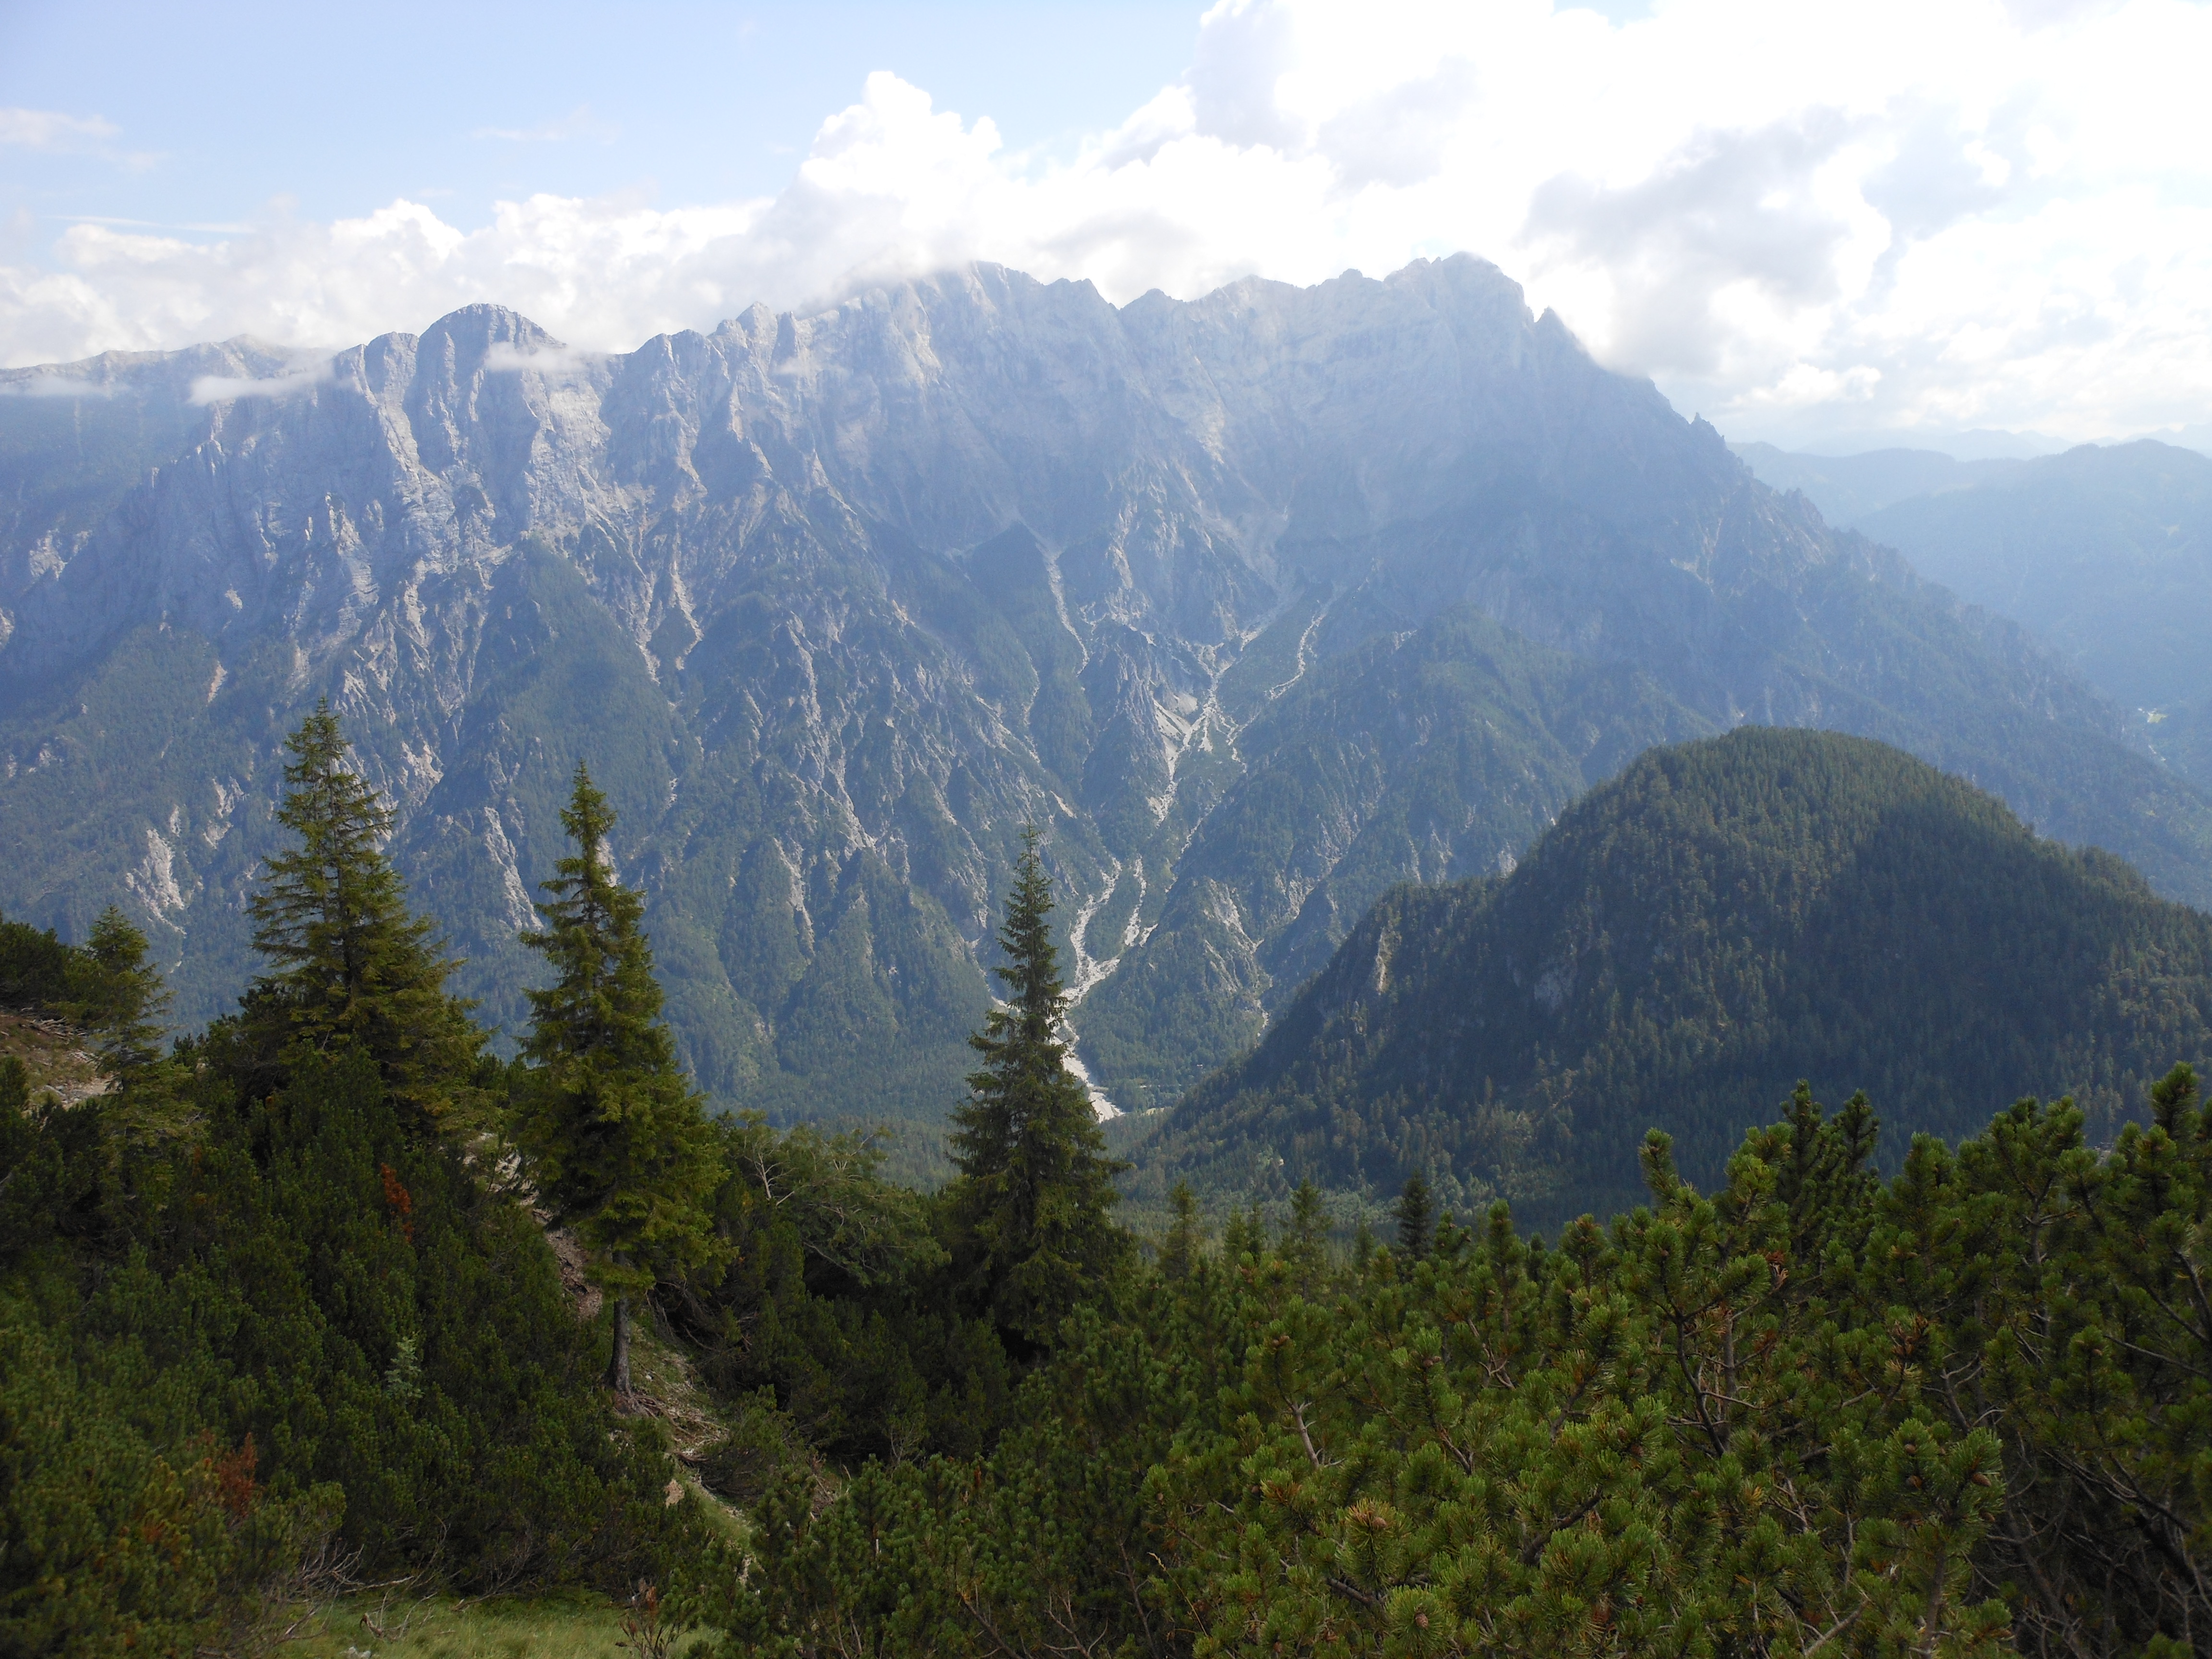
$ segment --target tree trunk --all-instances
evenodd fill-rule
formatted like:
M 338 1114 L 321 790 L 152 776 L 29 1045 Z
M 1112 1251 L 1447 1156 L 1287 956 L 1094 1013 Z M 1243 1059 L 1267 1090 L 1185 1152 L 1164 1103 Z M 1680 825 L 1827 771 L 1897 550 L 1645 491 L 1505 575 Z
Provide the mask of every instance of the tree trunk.
M 629 1315 L 627 1296 L 617 1294 L 614 1303 L 614 1328 L 612 1352 L 606 1378 L 607 1384 L 620 1399 L 626 1400 L 633 1394 L 629 1353 L 630 1343 Z

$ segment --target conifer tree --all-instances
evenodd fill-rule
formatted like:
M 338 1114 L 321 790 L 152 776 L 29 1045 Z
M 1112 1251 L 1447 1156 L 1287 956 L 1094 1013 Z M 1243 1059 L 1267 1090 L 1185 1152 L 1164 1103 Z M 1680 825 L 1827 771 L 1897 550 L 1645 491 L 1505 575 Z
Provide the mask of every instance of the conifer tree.
M 1249 1257 L 1256 1259 L 1267 1252 L 1268 1243 L 1266 1228 L 1255 1206 L 1251 1211 L 1231 1210 L 1224 1224 L 1221 1247 L 1224 1261 L 1233 1264 L 1241 1262 Z
M 1407 1178 L 1395 1209 L 1399 1253 L 1408 1261 L 1418 1261 L 1428 1255 L 1434 1231 L 1434 1210 L 1429 1189 L 1424 1176 L 1417 1170 Z
M 1203 1231 L 1194 1194 L 1187 1180 L 1177 1180 L 1170 1195 L 1173 1220 L 1163 1241 L 1159 1258 L 1161 1276 L 1172 1280 L 1188 1278 L 1197 1268 L 1203 1247 Z
M 1328 1243 L 1329 1218 L 1325 1199 L 1310 1178 L 1302 1181 L 1293 1194 L 1291 1215 L 1280 1252 L 1303 1289 L 1310 1289 L 1319 1281 L 1328 1265 Z
M 1098 1290 L 1125 1255 L 1128 1239 L 1109 1218 L 1118 1195 L 1112 1180 L 1127 1165 L 1108 1157 L 1087 1091 L 1068 1069 L 1060 1032 L 1066 1000 L 1047 921 L 1053 905 L 1035 827 L 1027 829 L 1000 938 L 1007 963 L 994 970 L 1009 994 L 970 1041 L 982 1063 L 968 1079 L 970 1097 L 954 1111 L 950 1145 L 959 1174 L 948 1195 L 968 1291 L 1004 1331 L 1032 1347 L 1045 1345 L 1065 1315 Z
M 402 880 L 380 848 L 392 821 L 382 799 L 347 764 L 347 744 L 325 698 L 288 742 L 287 793 L 276 818 L 300 839 L 297 847 L 269 860 L 265 884 L 250 900 L 256 948 L 274 964 L 243 998 L 242 1030 L 254 1066 L 283 1068 L 303 1054 L 330 1054 L 356 1044 L 374 1058 L 393 1098 L 423 1123 L 437 1126 L 450 1115 L 486 1039 L 469 1017 L 474 1002 L 449 994 L 445 982 L 459 963 L 443 954 L 429 918 L 410 915 Z
M 560 1222 L 574 1225 L 588 1255 L 592 1275 L 612 1296 L 615 1336 L 607 1382 L 618 1395 L 629 1395 L 629 1297 L 649 1290 L 659 1275 L 706 1266 L 720 1254 L 707 1205 L 721 1174 L 714 1136 L 698 1097 L 678 1067 L 645 933 L 642 895 L 617 881 L 606 845 L 616 816 L 580 763 L 562 821 L 576 848 L 543 885 L 550 898 L 537 904 L 546 926 L 520 939 L 546 957 L 556 976 L 551 988 L 529 992 L 534 1019 L 524 1051 L 530 1067 L 517 1135 L 539 1196 Z
M 104 1065 L 112 1072 L 125 1073 L 146 1066 L 160 1056 L 163 1030 L 160 1020 L 172 998 L 160 971 L 147 961 L 148 940 L 117 907 L 110 904 L 95 921 L 82 951 L 70 961 L 65 1013 L 91 1032 Z

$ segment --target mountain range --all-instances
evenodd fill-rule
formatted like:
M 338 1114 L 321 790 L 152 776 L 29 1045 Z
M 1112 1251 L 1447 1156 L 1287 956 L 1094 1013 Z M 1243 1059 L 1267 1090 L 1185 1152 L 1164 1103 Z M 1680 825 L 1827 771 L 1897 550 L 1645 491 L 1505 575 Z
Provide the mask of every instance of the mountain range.
M 517 1026 L 532 966 L 513 938 L 561 847 L 556 807 L 581 760 L 617 806 L 617 861 L 641 883 L 684 1060 L 716 1099 L 779 1115 L 935 1119 L 958 1095 L 1006 878 L 1024 823 L 1043 828 L 1076 985 L 1079 1050 L 1104 1097 L 1159 1107 L 1237 1055 L 1393 885 L 1510 871 L 1568 803 L 1650 748 L 1756 721 L 1879 737 L 1992 791 L 2046 836 L 2111 848 L 2170 897 L 2212 902 L 2212 804 L 2159 760 L 2145 732 L 2016 626 L 1924 580 L 1895 554 L 1761 484 L 1708 424 L 1682 420 L 1649 383 L 1607 371 L 1492 265 L 1461 256 L 1301 289 L 1251 279 L 1188 303 L 1155 293 L 1116 308 L 1085 283 L 1042 283 L 988 264 L 865 292 L 813 316 L 763 309 L 615 356 L 574 352 L 514 313 L 482 306 L 323 358 L 240 343 L 0 374 L 0 908 L 77 937 L 111 898 L 149 927 L 192 1023 L 225 1007 L 251 968 L 243 893 L 270 848 L 283 734 L 325 696 L 397 811 L 393 851 L 419 905 L 441 920 L 487 1018 Z

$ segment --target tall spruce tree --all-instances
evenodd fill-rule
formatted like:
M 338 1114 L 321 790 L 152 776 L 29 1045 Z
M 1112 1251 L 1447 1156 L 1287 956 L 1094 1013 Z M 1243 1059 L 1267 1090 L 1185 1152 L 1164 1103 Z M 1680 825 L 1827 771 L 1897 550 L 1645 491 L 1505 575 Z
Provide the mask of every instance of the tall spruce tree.
M 577 849 L 543 885 L 550 898 L 537 904 L 546 926 L 520 938 L 547 957 L 556 976 L 551 988 L 528 992 L 533 1012 L 516 1133 L 531 1180 L 557 1221 L 574 1226 L 588 1255 L 590 1274 L 611 1293 L 615 1319 L 608 1382 L 619 1396 L 629 1395 L 630 1297 L 647 1291 L 660 1276 L 706 1266 L 720 1253 L 707 1205 L 721 1174 L 715 1137 L 697 1095 L 678 1067 L 672 1036 L 659 1019 L 663 999 L 641 923 L 643 896 L 617 881 L 606 846 L 616 815 L 580 763 L 562 823 Z
M 1395 1208 L 1399 1253 L 1408 1261 L 1420 1260 L 1429 1253 L 1434 1235 L 1435 1216 L 1432 1199 L 1424 1176 L 1417 1170 L 1407 1178 Z
M 1160 1275 L 1173 1281 L 1188 1278 L 1198 1268 L 1204 1245 L 1203 1229 L 1193 1190 L 1187 1181 L 1178 1180 L 1170 1194 L 1173 1220 L 1162 1242 L 1158 1259 Z
M 1060 1032 L 1067 1002 L 1047 921 L 1054 905 L 1034 825 L 1027 830 L 1000 939 L 1007 963 L 994 970 L 1009 994 L 969 1042 L 983 1060 L 969 1079 L 969 1099 L 953 1111 L 950 1146 L 959 1174 L 946 1196 L 959 1248 L 955 1253 L 966 1292 L 1002 1331 L 1031 1349 L 1045 1346 L 1066 1315 L 1097 1291 L 1127 1253 L 1128 1237 L 1111 1219 L 1116 1173 L 1128 1166 L 1109 1157 L 1085 1088 L 1068 1070 Z
M 392 1098 L 422 1124 L 435 1127 L 448 1121 L 464 1096 L 486 1037 L 469 1017 L 475 1003 L 448 994 L 445 984 L 459 962 L 444 955 L 429 918 L 410 915 L 401 878 L 380 848 L 392 822 L 386 805 L 347 763 L 347 744 L 325 698 L 288 741 L 287 793 L 276 816 L 300 840 L 295 848 L 269 859 L 265 883 L 249 902 L 256 948 L 275 965 L 246 993 L 239 1029 L 252 1072 L 282 1071 L 304 1054 L 328 1055 L 356 1044 L 374 1059 Z
M 1328 1267 L 1328 1239 L 1331 1220 L 1324 1195 L 1310 1179 L 1303 1179 L 1293 1194 L 1291 1214 L 1279 1251 L 1301 1290 L 1310 1292 L 1322 1279 Z

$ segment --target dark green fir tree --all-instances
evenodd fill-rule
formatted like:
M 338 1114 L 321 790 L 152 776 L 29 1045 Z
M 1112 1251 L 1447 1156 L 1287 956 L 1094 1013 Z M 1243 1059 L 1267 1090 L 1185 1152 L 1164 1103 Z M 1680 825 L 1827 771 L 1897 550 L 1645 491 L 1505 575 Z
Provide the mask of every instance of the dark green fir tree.
M 109 905 L 95 921 L 82 951 L 73 957 L 68 975 L 65 1014 L 86 1028 L 106 1070 L 118 1074 L 142 1068 L 160 1057 L 165 1032 L 161 1019 L 172 999 L 160 970 L 148 961 L 148 939 L 116 906 Z
M 576 848 L 544 885 L 544 930 L 521 934 L 523 943 L 544 954 L 556 977 L 550 988 L 529 992 L 534 1020 L 524 1049 L 529 1068 L 520 1091 L 517 1135 L 529 1176 L 556 1220 L 575 1228 L 595 1279 L 609 1293 L 615 1317 L 608 1382 L 619 1396 L 629 1395 L 630 1302 L 660 1279 L 707 1266 L 720 1254 L 708 1203 L 721 1174 L 715 1138 L 699 1097 L 678 1065 L 672 1038 L 660 1018 L 663 1000 L 642 924 L 643 896 L 617 880 L 606 844 L 616 815 L 580 764 L 562 821 Z
M 1318 1284 L 1328 1269 L 1330 1218 L 1324 1196 L 1310 1179 L 1304 1179 L 1293 1194 L 1291 1215 L 1279 1252 L 1302 1291 L 1309 1291 Z
M 1398 1253 L 1408 1261 L 1418 1261 L 1428 1255 L 1435 1232 L 1435 1213 L 1430 1190 L 1423 1175 L 1416 1170 L 1407 1178 L 1395 1208 Z
M 1178 1180 L 1170 1194 L 1173 1219 L 1160 1246 L 1159 1267 L 1162 1277 L 1173 1280 L 1187 1279 L 1198 1268 L 1204 1247 L 1204 1235 L 1194 1194 L 1188 1181 Z
M 994 970 L 1007 996 L 969 1042 L 982 1060 L 968 1079 L 970 1097 L 953 1112 L 950 1147 L 959 1173 L 947 1194 L 964 1291 L 1017 1346 L 1035 1351 L 1047 1346 L 1065 1315 L 1099 1290 L 1127 1255 L 1128 1238 L 1110 1217 L 1118 1197 L 1113 1177 L 1127 1166 L 1108 1156 L 1086 1088 L 1069 1070 L 1060 1035 L 1066 1000 L 1048 923 L 1053 903 L 1035 829 L 1027 830 L 1000 938 L 1006 963 Z
M 425 1127 L 446 1127 L 456 1116 L 485 1036 L 470 1018 L 474 1003 L 447 993 L 446 982 L 459 963 L 444 953 L 430 919 L 410 915 L 403 880 L 382 851 L 392 815 L 376 791 L 350 769 L 340 725 L 325 699 L 288 742 L 287 793 L 276 817 L 299 839 L 295 848 L 269 859 L 265 883 L 249 902 L 256 947 L 273 965 L 247 991 L 236 1029 L 248 1078 L 284 1071 L 307 1055 L 331 1056 L 356 1045 L 374 1059 L 394 1101 Z

